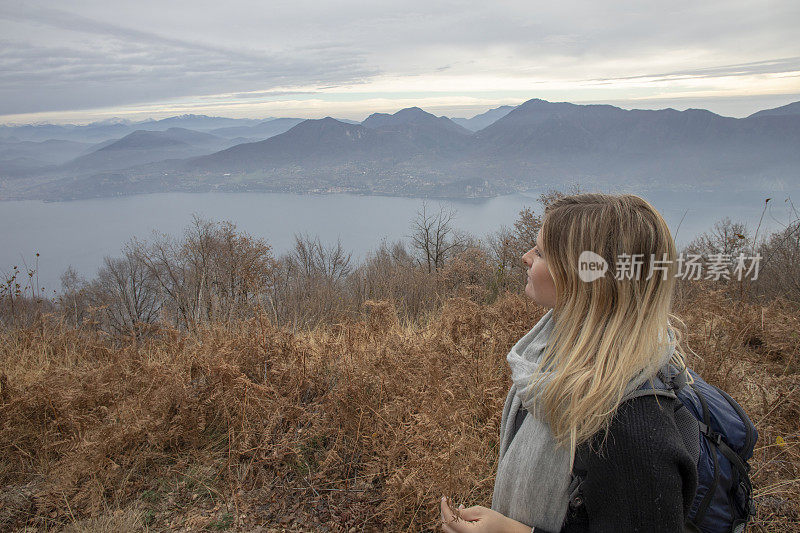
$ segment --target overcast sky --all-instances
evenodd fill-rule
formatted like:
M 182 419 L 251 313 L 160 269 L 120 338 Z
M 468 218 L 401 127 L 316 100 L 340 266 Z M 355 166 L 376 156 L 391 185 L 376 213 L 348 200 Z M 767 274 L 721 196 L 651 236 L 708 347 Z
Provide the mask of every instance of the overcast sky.
M 82 123 L 116 117 L 139 119 L 189 113 L 261 119 L 268 116 L 363 118 L 373 111 L 392 112 L 415 104 L 439 115 L 469 116 L 503 104 L 517 104 L 531 98 L 582 103 L 610 103 L 628 108 L 700 107 L 731 116 L 745 116 L 757 110 L 800 100 L 800 2 L 796 0 L 652 1 L 628 0 L 534 2 L 479 1 L 278 1 L 76 0 L 57 2 L 0 0 L 0 123 L 57 122 Z

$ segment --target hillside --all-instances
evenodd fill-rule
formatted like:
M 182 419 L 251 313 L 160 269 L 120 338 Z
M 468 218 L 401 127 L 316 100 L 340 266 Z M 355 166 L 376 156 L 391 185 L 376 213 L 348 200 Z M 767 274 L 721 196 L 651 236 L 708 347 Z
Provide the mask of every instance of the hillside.
M 129 168 L 133 166 L 169 159 L 182 159 L 216 151 L 230 145 L 230 141 L 210 134 L 174 127 L 163 131 L 137 130 L 116 141 L 100 147 L 96 150 L 76 158 L 60 167 L 56 172 L 69 173 L 91 173 L 109 170 Z
M 751 115 L 747 118 L 755 117 L 772 116 L 793 116 L 800 115 L 800 101 L 775 108 L 759 111 Z
M 287 165 L 299 165 L 309 167 L 323 165 L 332 167 L 344 164 L 365 165 L 387 159 L 408 158 L 418 153 L 419 148 L 412 143 L 406 142 L 398 135 L 373 131 L 361 125 L 347 124 L 327 117 L 319 120 L 306 120 L 293 127 L 285 133 L 260 142 L 242 144 L 217 153 L 187 161 L 183 168 L 189 170 L 243 172 L 271 169 Z
M 303 119 L 291 118 L 278 118 L 269 120 L 250 126 L 235 126 L 218 128 L 210 130 L 209 133 L 223 137 L 229 138 L 244 137 L 256 137 L 262 140 L 286 132 L 294 126 L 303 121 Z
M 55 200 L 167 191 L 209 191 L 338 192 L 450 198 L 485 197 L 555 187 L 578 180 L 594 187 L 631 187 L 654 190 L 726 190 L 751 191 L 792 189 L 800 182 L 800 119 L 795 103 L 739 120 L 700 109 L 625 110 L 611 105 L 582 105 L 533 99 L 511 109 L 496 108 L 481 118 L 489 124 L 475 133 L 445 117 L 437 117 L 415 106 L 392 114 L 375 113 L 359 124 L 327 118 L 310 120 L 284 119 L 212 129 L 220 134 L 218 143 L 197 141 L 207 133 L 169 129 L 164 132 L 134 132 L 56 169 L 27 160 L 6 163 L 29 178 L 6 183 L 2 193 L 5 199 L 47 198 Z M 206 128 L 222 120 L 189 116 L 158 122 L 159 128 L 174 123 L 198 124 Z M 103 124 L 96 128 L 132 127 L 124 124 Z M 128 150 L 108 155 L 119 146 Z M 24 127 L 13 131 L 28 135 Z M 169 134 L 184 131 L 183 137 Z
M 457 124 L 462 126 L 467 129 L 474 132 L 481 130 L 503 117 L 517 106 L 504 105 L 497 108 L 491 109 L 483 113 L 474 116 L 468 119 L 466 118 L 452 118 L 451 120 Z
M 609 105 L 580 105 L 532 100 L 521 105 L 488 127 L 476 133 L 476 148 L 471 159 L 473 165 L 494 160 L 505 173 L 519 175 L 525 172 L 542 179 L 579 175 L 614 183 L 660 182 L 676 185 L 704 184 L 709 187 L 744 187 L 756 177 L 768 177 L 786 183 L 799 183 L 800 152 L 795 149 L 800 143 L 800 117 L 768 122 L 758 118 L 736 119 L 720 116 L 705 110 L 625 110 Z
M 50 323 L 0 332 L 0 409 L 4 422 L 0 429 L 3 455 L 0 528 L 73 525 L 120 530 L 141 528 L 202 530 L 277 528 L 323 530 L 433 531 L 438 521 L 438 499 L 445 493 L 459 503 L 490 505 L 501 411 L 510 382 L 504 354 L 545 311 L 511 294 L 488 306 L 454 298 L 428 320 L 401 327 L 392 303 L 369 303 L 364 319 L 303 332 L 277 328 L 264 316 L 231 324 L 212 324 L 190 337 L 164 326 L 139 343 L 125 342 L 115 346 L 90 332 L 81 333 Z M 689 358 L 690 365 L 710 382 L 725 388 L 745 408 L 757 426 L 759 437 L 752 465 L 757 511 L 755 529 L 790 531 L 800 518 L 797 421 L 800 414 L 796 311 L 779 300 L 765 306 L 740 303 L 717 291 L 702 291 L 678 303 L 677 312 L 687 322 L 689 346 L 703 358 Z

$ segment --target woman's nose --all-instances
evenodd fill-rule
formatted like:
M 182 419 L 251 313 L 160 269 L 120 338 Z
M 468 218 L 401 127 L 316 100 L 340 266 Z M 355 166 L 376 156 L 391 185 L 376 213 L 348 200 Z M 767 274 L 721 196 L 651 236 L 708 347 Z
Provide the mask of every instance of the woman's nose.
M 532 264 L 532 260 L 531 256 L 532 252 L 533 249 L 531 249 L 522 256 L 522 260 L 526 267 L 530 267 Z

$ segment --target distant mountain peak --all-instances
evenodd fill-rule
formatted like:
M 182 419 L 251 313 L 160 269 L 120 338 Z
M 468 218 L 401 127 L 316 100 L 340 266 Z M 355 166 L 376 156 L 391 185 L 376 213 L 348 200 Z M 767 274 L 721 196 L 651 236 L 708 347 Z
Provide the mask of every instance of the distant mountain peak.
M 416 106 L 412 106 L 414 107 L 405 108 L 398 111 L 393 116 L 430 116 L 434 117 L 436 116 Z
M 580 104 L 574 104 L 567 102 L 552 102 L 542 99 L 538 98 L 534 98 L 524 102 L 517 107 L 517 109 L 527 108 L 549 106 L 558 107 L 571 106 L 578 107 Z
M 329 116 L 319 119 L 307 119 L 300 122 L 288 130 L 286 134 L 292 135 L 319 134 L 325 134 L 333 132 L 348 131 L 355 127 L 361 128 L 360 124 L 355 126 L 340 121 Z
M 517 107 L 513 105 L 503 105 L 496 108 L 490 109 L 485 112 L 475 115 L 471 118 L 474 119 L 481 117 L 498 113 L 506 113 L 513 109 Z
M 186 143 L 180 140 L 173 138 L 164 132 L 154 131 L 140 129 L 132 132 L 118 140 L 97 150 L 99 152 L 103 151 L 108 152 L 119 150 L 140 149 L 150 149 L 161 148 L 167 146 L 185 145 Z
M 773 116 L 800 115 L 800 100 L 783 106 L 759 111 L 746 118 L 754 117 Z
M 131 125 L 133 121 L 119 117 L 112 117 L 107 119 L 106 119 L 92 123 L 94 125 Z
M 702 115 L 716 115 L 716 113 L 714 113 L 708 110 L 700 108 L 689 108 L 685 110 L 682 112 L 686 113 Z M 675 111 L 674 109 L 670 108 L 667 110 Z
M 518 106 L 504 105 L 499 107 L 487 110 L 468 119 L 464 118 L 450 118 L 453 122 L 471 131 L 476 132 L 490 125 L 506 115 Z
M 308 119 L 304 120 L 296 125 L 293 129 L 298 128 L 304 129 L 305 128 L 313 128 L 321 126 L 325 126 L 327 127 L 334 126 L 345 127 L 350 125 L 341 121 L 329 116 L 325 117 L 320 119 Z
M 374 113 L 365 119 L 360 125 L 372 129 L 410 125 L 432 128 L 443 129 L 464 134 L 469 134 L 469 131 L 446 117 L 438 117 L 418 107 L 417 106 L 401 109 L 393 114 L 383 113 Z
M 402 109 L 392 114 L 386 113 L 373 113 L 362 122 L 362 125 L 369 127 L 379 127 L 388 124 L 396 124 L 412 122 L 428 119 L 437 119 L 436 115 L 426 112 L 417 106 Z

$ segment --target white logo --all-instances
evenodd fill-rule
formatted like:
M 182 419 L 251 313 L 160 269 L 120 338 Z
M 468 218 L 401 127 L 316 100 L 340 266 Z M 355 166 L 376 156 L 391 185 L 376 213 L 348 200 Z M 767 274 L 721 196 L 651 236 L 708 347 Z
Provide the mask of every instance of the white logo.
M 692 280 L 709 279 L 730 281 L 733 273 L 738 281 L 742 281 L 742 277 L 752 273 L 752 281 L 758 278 L 761 256 L 758 252 L 755 256 L 746 256 L 741 252 L 737 258 L 730 254 L 711 254 L 709 260 L 700 254 L 687 254 L 687 258 L 682 251 L 676 261 L 677 267 L 674 277 Z M 579 276 L 582 281 L 591 282 L 605 275 L 608 270 L 608 265 L 603 257 L 591 251 L 584 251 L 580 254 L 578 265 Z M 624 254 L 617 255 L 615 279 L 620 280 L 632 280 L 641 278 L 644 261 L 644 254 Z M 650 266 L 646 279 L 650 280 L 655 271 L 660 271 L 662 279 L 666 279 L 668 272 L 668 265 L 674 261 L 666 259 L 667 254 L 663 253 L 663 259 L 656 259 L 654 254 L 650 254 Z M 708 275 L 701 279 L 703 266 L 708 269 Z
M 580 255 L 578 261 L 578 269 L 580 279 L 585 282 L 591 282 L 604 276 L 608 269 L 608 265 L 605 259 L 601 256 L 591 251 L 583 251 Z

